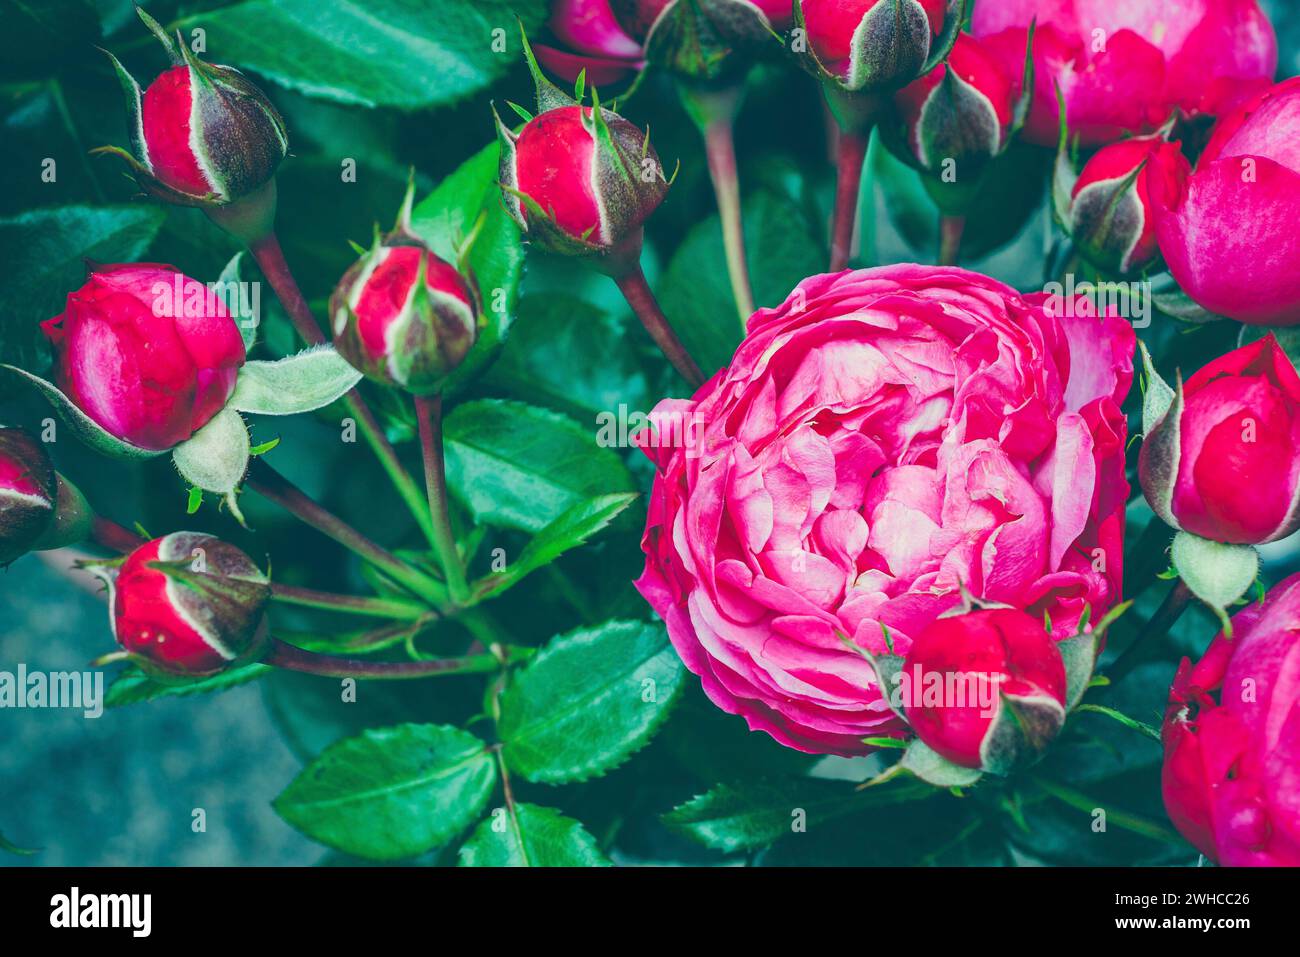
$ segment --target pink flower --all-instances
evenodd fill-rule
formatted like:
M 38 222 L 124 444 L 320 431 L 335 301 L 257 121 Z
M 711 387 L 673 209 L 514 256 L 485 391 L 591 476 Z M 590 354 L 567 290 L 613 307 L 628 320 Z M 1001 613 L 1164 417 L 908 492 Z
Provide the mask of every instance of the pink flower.
M 998 48 L 1018 79 L 1028 26 L 1036 17 L 1034 101 L 1025 135 L 1032 142 L 1051 146 L 1057 142 L 1059 126 L 1057 86 L 1065 100 L 1071 134 L 1078 134 L 1086 145 L 1100 144 L 1127 132 L 1140 132 L 1160 126 L 1177 107 L 1189 114 L 1218 114 L 1257 82 L 1270 80 L 1277 66 L 1277 45 L 1273 28 L 1255 0 L 1001 0 L 976 4 L 971 31 Z
M 1153 195 L 1159 245 L 1172 274 L 1186 293 L 1208 310 L 1248 324 L 1293 325 L 1300 322 L 1300 234 L 1295 227 L 1300 216 L 1300 78 L 1292 78 L 1255 95 L 1220 120 L 1192 175 L 1186 170 Z
M 1165 807 L 1178 830 L 1204 854 L 1223 866 L 1300 866 L 1300 639 L 1300 575 L 1294 575 L 1272 588 L 1263 604 L 1253 604 L 1233 617 L 1233 639 L 1219 634 L 1195 667 L 1185 658 L 1173 685 L 1163 730 L 1165 757 L 1162 778 Z
M 923 742 L 940 755 L 961 766 L 1004 774 L 1017 764 L 1036 757 L 1053 740 L 1064 723 L 1067 681 L 1063 658 L 1041 620 L 1015 609 L 986 609 L 935 620 L 914 639 L 903 666 L 903 700 L 908 724 Z
M 651 415 L 658 428 L 641 442 L 658 467 L 642 546 L 648 559 L 637 588 L 666 622 L 675 647 L 716 704 L 791 747 L 813 752 L 862 753 L 862 737 L 900 729 L 859 650 L 886 652 L 885 628 L 900 656 L 939 614 L 959 604 L 963 585 L 975 596 L 1050 617 L 1056 639 L 1072 636 L 1086 606 L 1096 618 L 1118 601 L 1122 580 L 1125 420 L 1118 407 L 1130 387 L 1135 334 L 1118 318 L 1055 319 L 1041 296 L 1026 299 L 992 279 L 968 271 L 903 265 L 809 278 L 778 308 L 757 311 L 733 360 L 688 401 L 666 400 Z
M 238 326 L 220 299 L 203 284 L 164 264 L 142 263 L 95 266 L 84 286 L 68 296 L 64 313 L 41 324 L 56 353 L 56 373 L 59 387 L 84 413 L 116 438 L 145 450 L 166 450 L 186 440 L 223 408 L 234 389 L 237 373 L 246 357 Z
M 1257 544 L 1283 538 L 1300 528 L 1300 411 L 1300 375 L 1271 335 L 1216 359 L 1192 376 L 1182 388 L 1182 404 L 1175 403 L 1144 440 L 1139 462 L 1140 481 L 1150 504 L 1170 525 L 1214 541 L 1239 544 Z
M 169 675 L 194 676 L 214 674 L 253 656 L 267 636 L 263 627 L 264 609 L 271 593 L 268 579 L 241 550 L 206 534 L 178 531 L 140 546 L 121 562 L 91 568 L 109 584 L 112 626 L 117 641 L 147 671 Z
M 540 43 L 533 45 L 538 60 L 550 71 L 571 82 L 585 69 L 588 82 L 599 87 L 622 82 L 645 67 L 641 44 L 624 31 L 610 9 L 610 0 L 556 0 L 552 5 L 548 28 L 557 42 L 553 45 Z

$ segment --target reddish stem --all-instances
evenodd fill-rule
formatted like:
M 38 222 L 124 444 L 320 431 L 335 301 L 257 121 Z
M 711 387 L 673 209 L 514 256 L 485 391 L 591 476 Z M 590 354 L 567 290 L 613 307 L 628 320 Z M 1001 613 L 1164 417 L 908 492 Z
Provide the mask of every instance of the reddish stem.
M 633 311 L 659 347 L 678 372 L 694 389 L 704 384 L 705 377 L 672 328 L 659 306 L 639 264 L 635 262 L 630 268 L 615 275 L 614 279 Z
M 272 638 L 270 653 L 262 659 L 265 664 L 299 672 L 329 677 L 398 680 L 450 674 L 485 673 L 497 671 L 503 663 L 491 653 L 458 658 L 431 659 L 419 661 L 387 662 L 342 658 L 304 650 Z
M 453 600 L 463 604 L 470 595 L 463 564 L 451 526 L 442 435 L 442 395 L 428 396 L 416 396 L 414 401 L 422 450 L 429 509 L 433 519 L 434 547 Z
M 857 218 L 862 174 L 870 135 L 869 129 L 865 135 L 843 129 L 839 137 L 837 166 L 838 170 L 831 245 L 830 272 L 838 272 L 847 266 L 851 252 Z
M 964 216 L 945 216 L 940 216 L 940 248 L 938 264 L 942 266 L 956 266 L 960 257 L 960 251 L 966 220 Z
M 722 227 L 729 276 L 733 294 L 743 326 L 755 309 L 751 283 L 746 256 L 734 139 L 734 125 L 729 115 L 709 121 L 704 131 L 706 154 Z
M 93 520 L 91 537 L 93 541 L 107 550 L 124 554 L 132 552 L 146 541 L 143 537 L 119 524 L 107 519 L 97 516 Z

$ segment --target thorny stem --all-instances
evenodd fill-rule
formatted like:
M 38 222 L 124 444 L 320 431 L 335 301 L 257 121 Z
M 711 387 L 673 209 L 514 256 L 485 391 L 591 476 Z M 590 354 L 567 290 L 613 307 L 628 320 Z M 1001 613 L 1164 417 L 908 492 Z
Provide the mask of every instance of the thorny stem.
M 276 583 L 271 583 L 272 599 L 283 604 L 386 619 L 413 620 L 429 617 L 430 612 L 428 608 L 417 603 L 394 598 L 383 598 L 337 594 Z
M 962 239 L 966 223 L 965 216 L 952 216 L 942 215 L 940 219 L 940 247 L 938 265 L 943 266 L 955 266 L 959 263 Z
M 345 403 L 369 445 L 431 545 L 436 546 L 432 519 L 427 510 L 425 497 L 414 480 L 404 467 L 374 414 L 357 389 L 353 389 L 345 398 Z M 299 335 L 311 346 L 326 342 L 325 337 L 289 268 L 275 233 L 270 233 L 248 247 L 283 305 Z
M 672 328 L 659 306 L 638 263 L 634 263 L 628 268 L 613 277 L 633 311 L 664 354 L 683 378 L 695 389 L 704 383 L 705 377 Z
M 433 523 L 433 544 L 453 601 L 462 606 L 470 596 L 466 577 L 464 563 L 458 549 L 451 525 L 446 481 L 441 422 L 442 414 L 442 395 L 415 396 L 415 405 L 423 458 L 429 510 Z
M 314 501 L 260 458 L 252 460 L 247 480 L 248 487 L 350 550 L 416 595 L 440 607 L 444 606 L 446 597 L 440 585 L 378 545 Z
M 501 667 L 502 663 L 495 655 L 489 653 L 458 658 L 446 658 L 399 662 L 384 662 L 343 658 L 307 651 L 273 638 L 269 654 L 263 659 L 263 663 L 284 669 L 322 676 L 343 678 L 350 677 L 374 680 L 403 680 L 457 674 L 490 673 Z
M 1193 597 L 1192 593 L 1183 581 L 1179 580 L 1167 595 L 1153 616 L 1133 641 L 1109 668 L 1105 669 L 1106 675 L 1112 682 L 1118 681 L 1130 672 L 1142 660 L 1143 650 L 1152 647 L 1154 642 L 1167 633 L 1190 604 Z

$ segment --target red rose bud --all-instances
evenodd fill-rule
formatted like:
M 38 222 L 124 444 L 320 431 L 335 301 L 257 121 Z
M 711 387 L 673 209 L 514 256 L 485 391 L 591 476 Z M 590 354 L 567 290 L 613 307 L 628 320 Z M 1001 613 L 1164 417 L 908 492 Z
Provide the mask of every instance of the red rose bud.
M 1005 775 L 1017 763 L 1034 759 L 1054 738 L 1064 723 L 1067 682 L 1063 658 L 1041 621 L 1024 612 L 1012 609 L 984 609 L 935 620 L 914 640 L 904 662 L 901 681 L 905 717 L 918 737 L 935 752 L 959 765 Z
M 512 131 L 496 116 L 501 147 L 500 176 L 506 207 L 530 241 L 556 253 L 573 256 L 603 256 L 639 239 L 642 224 L 663 199 L 669 184 L 647 134 L 597 102 L 591 107 L 582 106 L 546 80 L 526 46 L 529 64 L 536 82 L 539 112 L 535 117 L 516 107 L 527 120 L 519 132 Z
M 643 45 L 650 61 L 686 78 L 710 81 L 722 79 L 748 68 L 748 56 L 773 40 L 774 31 L 788 27 L 792 18 L 792 0 L 631 0 L 610 0 L 610 6 L 621 27 Z
M 14 428 L 0 428 L 0 566 L 6 565 L 32 550 L 53 523 L 57 499 L 57 484 L 54 469 L 43 446 L 25 431 Z
M 258 192 L 269 183 L 288 150 L 284 121 L 263 93 L 236 69 L 201 62 L 179 37 L 174 42 L 142 9 L 137 12 L 166 48 L 174 64 L 144 91 L 115 58 L 109 55 L 128 101 L 131 152 L 115 147 L 102 148 L 127 160 L 140 187 L 157 198 L 177 204 L 212 208 L 228 205 Z
M 478 337 L 478 298 L 460 271 L 428 249 L 408 228 L 412 193 L 409 189 L 397 229 L 382 241 L 377 237 L 373 248 L 346 272 L 331 297 L 329 309 L 333 319 L 335 348 L 353 366 L 372 380 L 420 395 L 435 393 L 447 375 L 461 363 Z
M 572 83 L 584 72 L 588 82 L 601 87 L 622 82 L 641 71 L 645 64 L 641 44 L 623 30 L 610 8 L 610 0 L 555 0 L 547 26 L 553 43 L 536 43 L 535 50 L 538 59 L 548 70 Z
M 797 0 L 796 17 L 806 32 L 805 45 L 796 47 L 815 72 L 848 91 L 893 92 L 921 76 L 939 35 L 958 28 L 963 4 L 958 0 Z
M 189 438 L 223 408 L 233 391 L 238 371 L 246 359 L 239 328 L 218 296 L 201 283 L 164 264 L 145 263 L 95 266 L 83 287 L 68 296 L 64 313 L 41 324 L 56 353 L 56 377 L 60 388 L 83 413 L 116 438 L 143 449 L 157 451 L 171 448 Z
M 1167 142 L 1160 134 L 1133 138 L 1104 147 L 1086 163 L 1071 191 L 1069 208 L 1063 214 L 1066 229 L 1084 257 L 1095 266 L 1112 274 L 1127 275 L 1157 266 L 1160 257 L 1151 198 L 1151 182 L 1177 177 L 1188 165 L 1177 142 Z
M 1017 101 L 1013 93 L 1013 81 L 1000 62 L 985 49 L 982 43 L 966 34 L 959 34 L 946 62 L 896 93 L 895 100 L 905 126 L 907 160 L 948 182 L 972 183 L 985 163 L 1000 154 L 1009 144 L 1016 116 Z
M 256 656 L 266 637 L 263 612 L 270 595 L 269 580 L 242 551 L 211 536 L 192 532 L 177 532 L 142 545 L 119 563 L 90 567 L 108 583 L 111 594 L 112 625 L 116 640 L 148 672 L 176 676 L 211 675 Z
M 1162 732 L 1164 747 L 1162 790 L 1167 814 L 1183 836 L 1211 860 L 1223 866 L 1300 866 L 1300 804 L 1296 800 L 1295 776 L 1300 765 L 1300 671 L 1297 667 L 1297 631 L 1300 627 L 1300 577 L 1294 575 L 1272 588 L 1262 604 L 1252 603 L 1233 617 L 1233 636 L 1218 635 L 1195 667 L 1185 658 L 1173 684 Z
M 1192 299 L 1209 311 L 1248 324 L 1287 326 L 1300 323 L 1300 232 L 1300 148 L 1300 77 L 1293 77 L 1258 94 L 1221 119 L 1193 174 L 1185 170 L 1153 193 L 1158 241 L 1173 278 Z
M 1173 397 L 1168 408 L 1157 421 L 1148 423 L 1139 462 L 1140 482 L 1151 508 L 1171 526 L 1212 541 L 1248 545 L 1278 540 L 1300 529 L 1300 377 L 1271 334 L 1211 362 L 1182 384 L 1176 394 L 1161 381 L 1148 362 L 1147 375 L 1155 387 Z

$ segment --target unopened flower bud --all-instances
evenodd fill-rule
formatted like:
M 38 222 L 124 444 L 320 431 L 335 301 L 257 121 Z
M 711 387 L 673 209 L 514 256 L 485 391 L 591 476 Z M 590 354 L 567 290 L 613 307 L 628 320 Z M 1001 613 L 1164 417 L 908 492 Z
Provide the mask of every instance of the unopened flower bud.
M 514 132 L 497 117 L 501 151 L 500 175 L 506 206 L 529 240 L 552 252 L 573 256 L 603 256 L 623 247 L 625 241 L 639 240 L 641 226 L 662 200 L 669 185 L 648 134 L 596 102 L 590 108 L 567 96 L 544 78 L 528 50 L 529 63 L 537 83 L 539 113 L 528 117 L 520 132 Z
M 950 28 L 955 31 L 960 3 L 943 0 L 797 0 L 797 18 L 806 32 L 806 49 L 802 55 L 816 73 L 847 91 L 888 93 L 907 85 L 922 74 L 938 37 Z
M 1179 177 L 1181 168 L 1188 166 L 1177 142 L 1168 142 L 1160 135 L 1136 137 L 1104 147 L 1087 162 L 1072 189 L 1066 227 L 1083 256 L 1098 268 L 1120 275 L 1136 273 L 1157 265 L 1160 257 L 1151 194 L 1151 182 L 1156 178 L 1167 180 Z
M 767 43 L 775 44 L 773 32 L 788 27 L 792 18 L 792 0 L 611 0 L 610 7 L 623 30 L 643 44 L 649 61 L 687 79 L 717 81 L 749 67 L 751 55 Z
M 14 428 L 0 428 L 0 566 L 6 565 L 31 550 L 53 523 L 57 498 L 56 475 L 45 449 L 26 431 Z
M 89 567 L 108 583 L 111 594 L 111 617 L 115 639 L 146 672 L 182 677 L 211 675 L 255 657 L 265 643 L 264 610 L 270 595 L 269 580 L 241 550 L 212 536 L 190 532 L 177 532 L 142 545 L 120 562 Z
M 908 723 L 924 744 L 956 765 L 1001 774 L 1036 758 L 1055 737 L 1064 723 L 1067 682 L 1063 657 L 1040 620 L 1016 609 L 982 609 L 936 620 L 914 640 L 903 665 L 903 703 Z
M 333 325 L 335 348 L 352 366 L 374 381 L 422 396 L 438 391 L 445 377 L 459 366 L 477 339 L 479 318 L 478 298 L 472 284 L 457 268 L 432 252 L 409 228 L 412 193 L 409 189 L 395 230 L 382 239 L 377 236 L 372 248 L 345 273 L 331 296 L 329 310 Z

